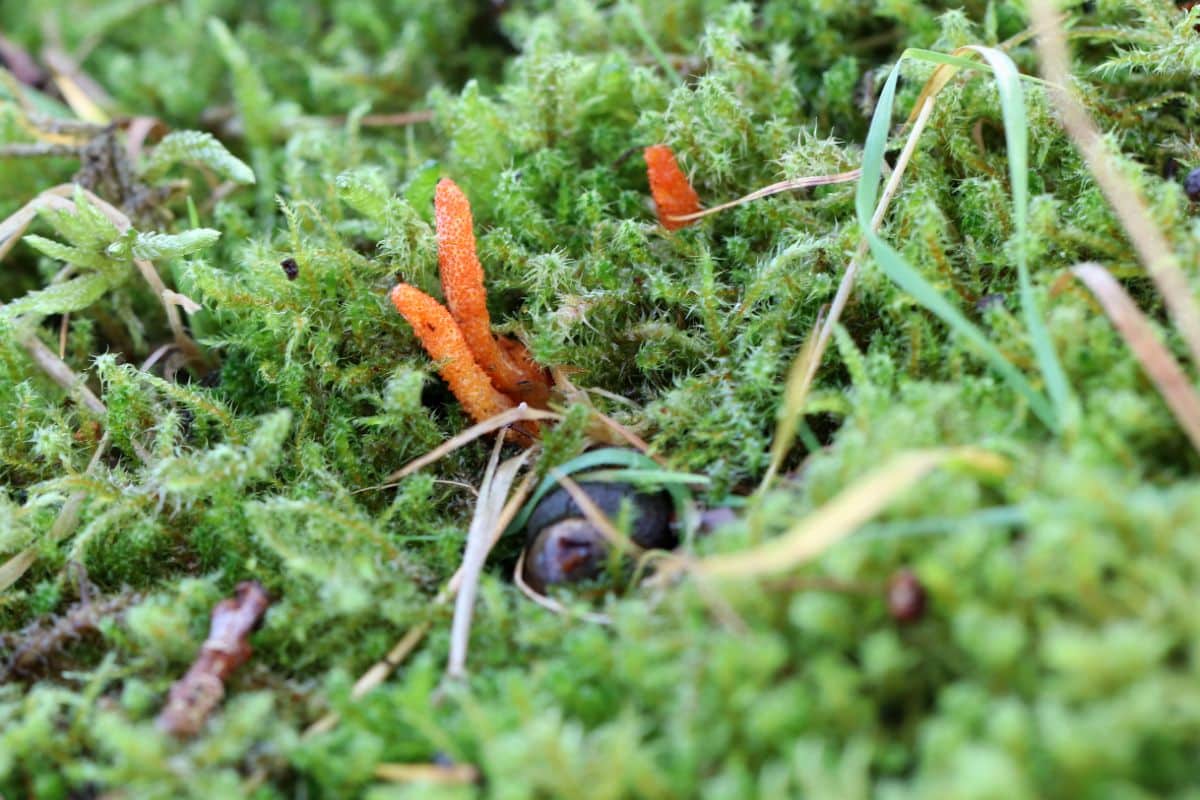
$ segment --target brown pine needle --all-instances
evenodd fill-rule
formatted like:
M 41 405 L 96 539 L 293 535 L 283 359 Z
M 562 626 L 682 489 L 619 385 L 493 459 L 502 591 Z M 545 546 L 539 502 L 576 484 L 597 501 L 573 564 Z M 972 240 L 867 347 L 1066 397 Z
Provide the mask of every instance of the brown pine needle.
M 789 191 L 826 185 L 833 185 L 857 181 L 861 174 L 861 168 L 830 175 L 804 177 L 785 180 L 763 187 L 742 197 L 707 209 L 684 215 L 671 215 L 666 218 L 676 223 L 687 223 L 760 199 Z
M 594 393 L 630 405 L 636 405 L 630 400 L 612 392 L 598 388 L 581 389 L 571 382 L 565 369 L 553 366 L 550 371 L 556 389 L 563 394 L 567 402 L 579 402 L 588 406 L 594 419 L 601 425 L 590 427 L 588 433 L 591 438 L 618 446 L 625 442 L 665 467 L 667 461 L 660 456 L 651 453 L 649 444 L 628 427 L 597 409 L 591 400 L 590 394 Z M 609 431 L 616 436 L 609 436 Z
M 742 551 L 711 556 L 698 560 L 665 562 L 663 575 L 682 569 L 703 578 L 754 578 L 791 570 L 820 556 L 835 544 L 848 537 L 936 467 L 957 460 L 987 471 L 1003 471 L 1008 463 L 995 454 L 975 448 L 966 447 L 904 452 L 853 483 L 824 505 L 777 537 Z
M 386 477 L 382 485 L 356 490 L 356 493 L 373 489 L 391 488 L 399 481 L 476 439 L 512 424 L 524 421 L 552 420 L 557 421 L 562 419 L 561 415 L 553 412 L 533 409 L 523 404 L 470 427 L 428 453 L 414 460 Z
M 1101 264 L 1085 263 L 1074 267 L 1071 272 L 1091 290 L 1116 328 L 1140 362 L 1196 450 L 1200 453 L 1200 397 L 1177 361 L 1157 337 L 1149 320 L 1139 309 L 1120 283 Z
M 1163 232 L 1154 221 L 1145 199 L 1136 186 L 1119 174 L 1114 165 L 1116 160 L 1094 122 L 1074 94 L 1066 88 L 1070 81 L 1069 59 L 1062 27 L 1052 5 L 1044 0 L 1035 0 L 1031 7 L 1033 20 L 1042 33 L 1036 39 L 1043 76 L 1054 86 L 1050 90 L 1064 128 L 1082 154 L 1097 184 L 1113 209 L 1138 253 L 1141 261 L 1158 288 L 1172 319 L 1188 348 L 1193 364 L 1200 367 L 1200 310 L 1189 282 Z
M 380 780 L 397 783 L 421 782 L 443 785 L 466 785 L 476 783 L 480 778 L 480 772 L 475 766 L 467 764 L 438 764 L 434 763 L 416 764 L 382 763 L 375 766 L 374 775 Z

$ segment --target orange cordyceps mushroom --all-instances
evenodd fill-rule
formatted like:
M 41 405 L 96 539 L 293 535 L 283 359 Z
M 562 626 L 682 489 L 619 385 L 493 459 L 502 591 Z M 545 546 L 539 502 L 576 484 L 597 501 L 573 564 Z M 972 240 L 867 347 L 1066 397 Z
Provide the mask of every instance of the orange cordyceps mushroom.
M 394 306 L 411 326 L 423 347 L 433 360 L 439 363 L 439 373 L 467 412 L 477 421 L 483 421 L 516 405 L 506 396 L 499 392 L 474 358 L 458 326 L 446 308 L 433 298 L 413 286 L 402 283 L 393 288 L 390 296 Z
M 548 372 L 535 364 L 526 347 L 516 340 L 492 335 L 481 266 L 477 256 L 470 205 L 462 191 L 448 178 L 438 183 L 435 195 L 435 213 L 440 273 L 446 306 L 413 286 L 402 283 L 393 288 L 390 300 L 409 323 L 426 351 L 440 365 L 438 370 L 466 411 L 481 422 L 521 403 L 544 410 L 550 395 Z M 511 441 L 528 443 L 538 435 L 538 424 L 528 420 L 513 427 L 507 434 Z
M 691 221 L 679 220 L 674 218 L 697 213 L 702 209 L 699 198 L 686 176 L 680 169 L 673 153 L 669 146 L 661 144 L 644 148 L 644 155 L 651 192 L 656 206 L 659 221 L 666 228 L 673 231 L 690 225 Z
M 549 394 L 549 384 L 543 371 L 535 365 L 524 346 L 512 340 L 497 341 L 492 332 L 483 279 L 483 268 L 477 256 L 470 203 L 459 187 L 450 178 L 443 178 L 437 185 L 435 196 L 435 213 L 440 277 L 448 308 L 478 364 L 491 378 L 496 388 L 517 401 L 544 408 Z

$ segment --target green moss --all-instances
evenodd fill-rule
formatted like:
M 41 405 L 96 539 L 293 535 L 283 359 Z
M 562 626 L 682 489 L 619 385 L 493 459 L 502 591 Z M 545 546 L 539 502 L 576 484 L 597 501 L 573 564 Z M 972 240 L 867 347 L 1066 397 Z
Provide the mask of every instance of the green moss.
M 907 261 L 1043 392 L 1017 283 L 1016 252 L 1024 245 L 1049 336 L 1081 411 L 1058 435 L 965 343 L 867 259 L 810 397 L 801 434 L 773 491 L 751 496 L 766 470 L 786 373 L 859 243 L 852 184 L 777 195 L 668 234 L 655 222 L 639 148 L 667 141 L 708 206 L 783 179 L 857 167 L 878 87 L 905 48 L 999 44 L 1027 29 L 1026 3 L 792 2 L 527 0 L 508 4 L 56 0 L 0 11 L 5 36 L 32 51 L 60 43 L 112 97 L 114 114 L 159 116 L 177 131 L 127 166 L 138 191 L 162 191 L 124 234 L 98 214 L 42 214 L 0 270 L 0 562 L 30 548 L 34 566 L 0 596 L 0 644 L 29 645 L 20 629 L 93 593 L 140 592 L 138 602 L 25 681 L 0 684 L 0 795 L 56 798 L 118 791 L 136 797 L 854 797 L 1185 796 L 1200 781 L 1196 625 L 1200 563 L 1200 461 L 1112 324 L 1064 277 L 1075 262 L 1097 259 L 1121 278 L 1172 349 L 1183 352 L 1153 285 L 1038 84 L 1026 84 L 1031 196 L 1028 241 L 1018 242 L 996 85 L 964 74 L 943 91 L 882 232 Z M 386 476 L 469 424 L 385 293 L 398 278 L 439 294 L 431 196 L 439 176 L 451 175 L 471 198 L 495 328 L 525 340 L 540 363 L 561 367 L 598 407 L 645 438 L 669 469 L 708 476 L 696 499 L 738 508 L 737 520 L 694 543 L 698 553 L 732 552 L 776 536 L 888 458 L 911 448 L 980 445 L 1008 458 L 1008 473 L 937 472 L 890 505 L 882 519 L 789 578 L 559 598 L 611 616 L 609 628 L 551 614 L 526 600 L 508 581 L 519 544 L 502 541 L 482 581 L 465 682 L 443 682 L 451 610 L 432 601 L 459 561 L 489 447 L 477 442 L 387 489 Z M 1200 165 L 1200 38 L 1182 12 L 1150 0 L 1108 0 L 1070 9 L 1077 84 L 1193 281 L 1200 258 L 1200 218 L 1164 164 Z M 194 741 L 172 741 L 153 727 L 165 693 L 203 642 L 212 605 L 248 578 L 261 580 L 275 600 L 221 709 Z M 140 368 L 172 335 L 160 302 L 131 261 L 151 256 L 168 284 L 202 304 L 185 322 L 212 364 L 181 367 L 167 352 Z M 0 209 L 6 214 L 75 174 L 77 159 L 0 159 Z M 374 777 L 377 764 L 446 758 L 477 765 L 486 779 L 476 787 L 393 786 Z M 102 416 L 71 399 L 28 355 L 31 335 L 56 352 L 66 312 L 62 357 L 107 406 Z M 413 626 L 430 622 L 429 636 L 392 678 L 355 700 L 353 682 Z M 883 586 L 904 565 L 928 590 L 928 613 L 909 626 L 889 617 Z M 539 474 L 581 453 L 589 412 L 577 402 L 546 439 Z M 896 113 L 907 115 L 933 65 L 904 61 Z M 11 100 L 0 100 L 0 142 L 35 139 Z M 377 128 L 363 115 L 432 108 L 433 122 Z M 342 715 L 334 731 L 306 739 L 303 729 L 329 710 Z M 1037 72 L 1035 50 L 1025 41 L 1008 51 L 1023 73 Z M 45 114 L 71 116 L 54 96 L 25 92 Z M 79 520 L 60 538 L 62 508 L 79 504 Z

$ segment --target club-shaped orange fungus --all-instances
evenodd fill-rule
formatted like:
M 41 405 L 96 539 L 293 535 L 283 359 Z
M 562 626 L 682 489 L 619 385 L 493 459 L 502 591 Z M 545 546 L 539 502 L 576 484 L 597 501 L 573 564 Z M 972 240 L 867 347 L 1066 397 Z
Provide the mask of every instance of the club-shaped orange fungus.
M 663 227 L 673 231 L 690 225 L 692 221 L 680 221 L 671 218 L 692 214 L 701 211 L 700 200 L 685 174 L 680 169 L 673 153 L 669 146 L 660 144 L 644 148 L 644 157 L 647 167 L 648 180 L 657 211 L 658 218 Z
M 515 406 L 511 399 L 497 390 L 487 375 L 475 360 L 458 326 L 447 309 L 436 300 L 415 287 L 402 283 L 393 288 L 390 296 L 394 306 L 410 325 L 424 348 L 432 359 L 439 364 L 439 373 L 468 414 L 479 423 Z
M 519 355 L 511 348 L 501 348 L 492 333 L 489 313 L 487 308 L 483 268 L 477 256 L 470 202 L 459 187 L 450 178 L 443 178 L 437 185 L 435 195 L 435 217 L 440 277 L 448 309 L 479 366 L 490 376 L 495 387 L 505 394 L 543 408 L 548 392 L 548 383 L 542 370 L 535 365 L 523 346 L 517 344 L 524 356 Z

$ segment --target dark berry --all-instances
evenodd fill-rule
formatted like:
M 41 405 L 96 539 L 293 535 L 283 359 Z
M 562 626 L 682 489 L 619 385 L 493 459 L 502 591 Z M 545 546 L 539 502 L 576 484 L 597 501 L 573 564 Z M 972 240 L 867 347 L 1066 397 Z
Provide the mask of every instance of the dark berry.
M 1190 172 L 1184 179 L 1184 190 L 1190 200 L 1194 202 L 1200 202 L 1200 166 Z
M 559 487 L 542 498 L 533 509 L 526 524 L 527 538 L 522 576 L 529 586 L 542 594 L 549 586 L 586 581 L 600 575 L 609 563 L 611 547 L 604 535 L 590 522 L 565 488 Z M 668 493 L 642 491 L 629 484 L 618 482 L 582 481 L 578 485 L 604 515 L 615 519 L 627 502 L 631 513 L 629 536 L 634 543 L 645 549 L 669 549 L 678 545 L 678 535 L 671 525 L 672 504 Z
M 887 591 L 887 601 L 889 612 L 897 622 L 906 623 L 914 622 L 923 616 L 926 606 L 926 591 L 912 570 L 902 569 L 893 575 L 888 584 Z
M 283 260 L 280 265 L 289 281 L 295 280 L 299 271 L 299 267 L 295 259 L 290 257 Z

